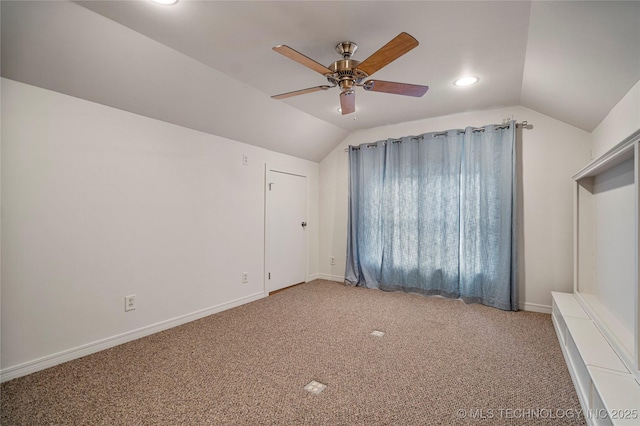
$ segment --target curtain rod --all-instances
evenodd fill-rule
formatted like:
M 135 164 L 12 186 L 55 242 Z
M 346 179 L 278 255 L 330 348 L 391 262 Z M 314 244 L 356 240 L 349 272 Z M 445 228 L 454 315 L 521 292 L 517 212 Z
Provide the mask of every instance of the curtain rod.
M 519 123 L 516 123 L 516 128 L 530 128 L 529 122 L 525 120 Z M 433 137 L 443 136 L 447 135 L 448 131 L 438 132 L 432 134 Z M 505 129 L 510 127 L 510 124 L 505 124 L 501 125 L 496 125 L 494 129 Z M 485 127 L 481 127 L 477 128 L 473 128 L 471 132 L 480 132 L 485 131 Z M 422 136 L 415 136 L 410 138 L 412 140 L 419 140 L 423 138 Z M 399 139 L 392 139 L 392 143 L 398 143 L 402 141 Z M 464 134 L 466 130 L 458 130 L 457 133 L 460 134 Z M 348 152 L 350 147 L 344 148 L 344 152 Z M 375 146 L 375 144 L 367 144 L 366 147 Z M 359 149 L 359 147 L 354 147 L 354 149 Z

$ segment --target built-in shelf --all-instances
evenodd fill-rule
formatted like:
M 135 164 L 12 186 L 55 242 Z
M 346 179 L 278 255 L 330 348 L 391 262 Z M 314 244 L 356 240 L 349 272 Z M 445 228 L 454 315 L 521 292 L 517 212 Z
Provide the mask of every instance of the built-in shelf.
M 594 313 L 594 317 L 599 319 L 606 327 L 613 337 L 622 348 L 627 357 L 632 357 L 634 350 L 634 335 L 633 330 L 622 323 L 618 317 L 614 314 L 605 306 L 601 302 L 594 294 L 580 293 L 579 296 L 590 309 Z
M 579 301 L 577 294 L 552 292 L 553 307 L 552 318 L 569 371 L 580 401 L 585 419 L 589 425 L 640 425 L 640 383 L 605 335 L 598 326 L 597 321 L 590 316 Z
M 638 278 L 639 197 L 640 129 L 598 159 L 593 161 L 574 176 L 574 293 L 553 293 L 553 322 L 568 366 L 588 423 L 592 425 L 640 425 L 640 329 L 639 304 L 640 286 Z M 630 410 L 627 414 L 619 410 Z
M 640 319 L 638 314 L 639 296 L 638 265 L 638 176 L 640 129 L 599 158 L 593 161 L 574 176 L 575 183 L 574 200 L 575 211 L 574 224 L 574 289 L 577 299 L 636 377 L 640 380 L 640 343 L 639 339 Z

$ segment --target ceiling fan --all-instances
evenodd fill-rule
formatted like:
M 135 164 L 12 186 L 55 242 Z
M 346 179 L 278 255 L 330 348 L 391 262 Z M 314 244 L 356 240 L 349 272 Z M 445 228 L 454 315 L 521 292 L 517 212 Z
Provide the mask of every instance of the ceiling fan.
M 342 55 L 343 59 L 337 61 L 326 67 L 310 58 L 285 45 L 275 46 L 273 50 L 325 76 L 331 84 L 313 87 L 272 96 L 275 99 L 282 99 L 328 89 L 339 86 L 341 90 L 340 97 L 341 111 L 342 115 L 353 113 L 355 109 L 355 87 L 359 86 L 368 91 L 389 93 L 417 97 L 423 96 L 428 91 L 428 86 L 377 80 L 362 81 L 374 73 L 419 45 L 418 41 L 409 34 L 402 32 L 368 58 L 362 62 L 351 59 L 358 46 L 353 42 L 341 42 L 336 47 L 336 51 Z

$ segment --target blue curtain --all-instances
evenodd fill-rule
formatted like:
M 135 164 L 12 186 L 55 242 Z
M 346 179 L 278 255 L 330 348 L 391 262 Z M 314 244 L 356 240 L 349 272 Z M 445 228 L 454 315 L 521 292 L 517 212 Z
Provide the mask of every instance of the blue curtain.
M 476 302 L 505 310 L 518 310 L 516 272 L 516 165 L 515 121 L 503 126 L 490 125 L 477 129 L 454 130 L 349 147 L 349 213 L 346 278 L 347 284 L 392 291 L 398 290 L 463 299 L 467 302 Z

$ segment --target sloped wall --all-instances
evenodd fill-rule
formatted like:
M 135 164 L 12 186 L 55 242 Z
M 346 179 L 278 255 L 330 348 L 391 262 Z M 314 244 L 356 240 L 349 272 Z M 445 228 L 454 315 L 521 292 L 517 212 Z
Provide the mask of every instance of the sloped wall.
M 640 128 L 640 81 L 638 81 L 620 101 L 615 106 L 592 133 L 593 139 L 593 159 L 597 158 L 603 154 Z

